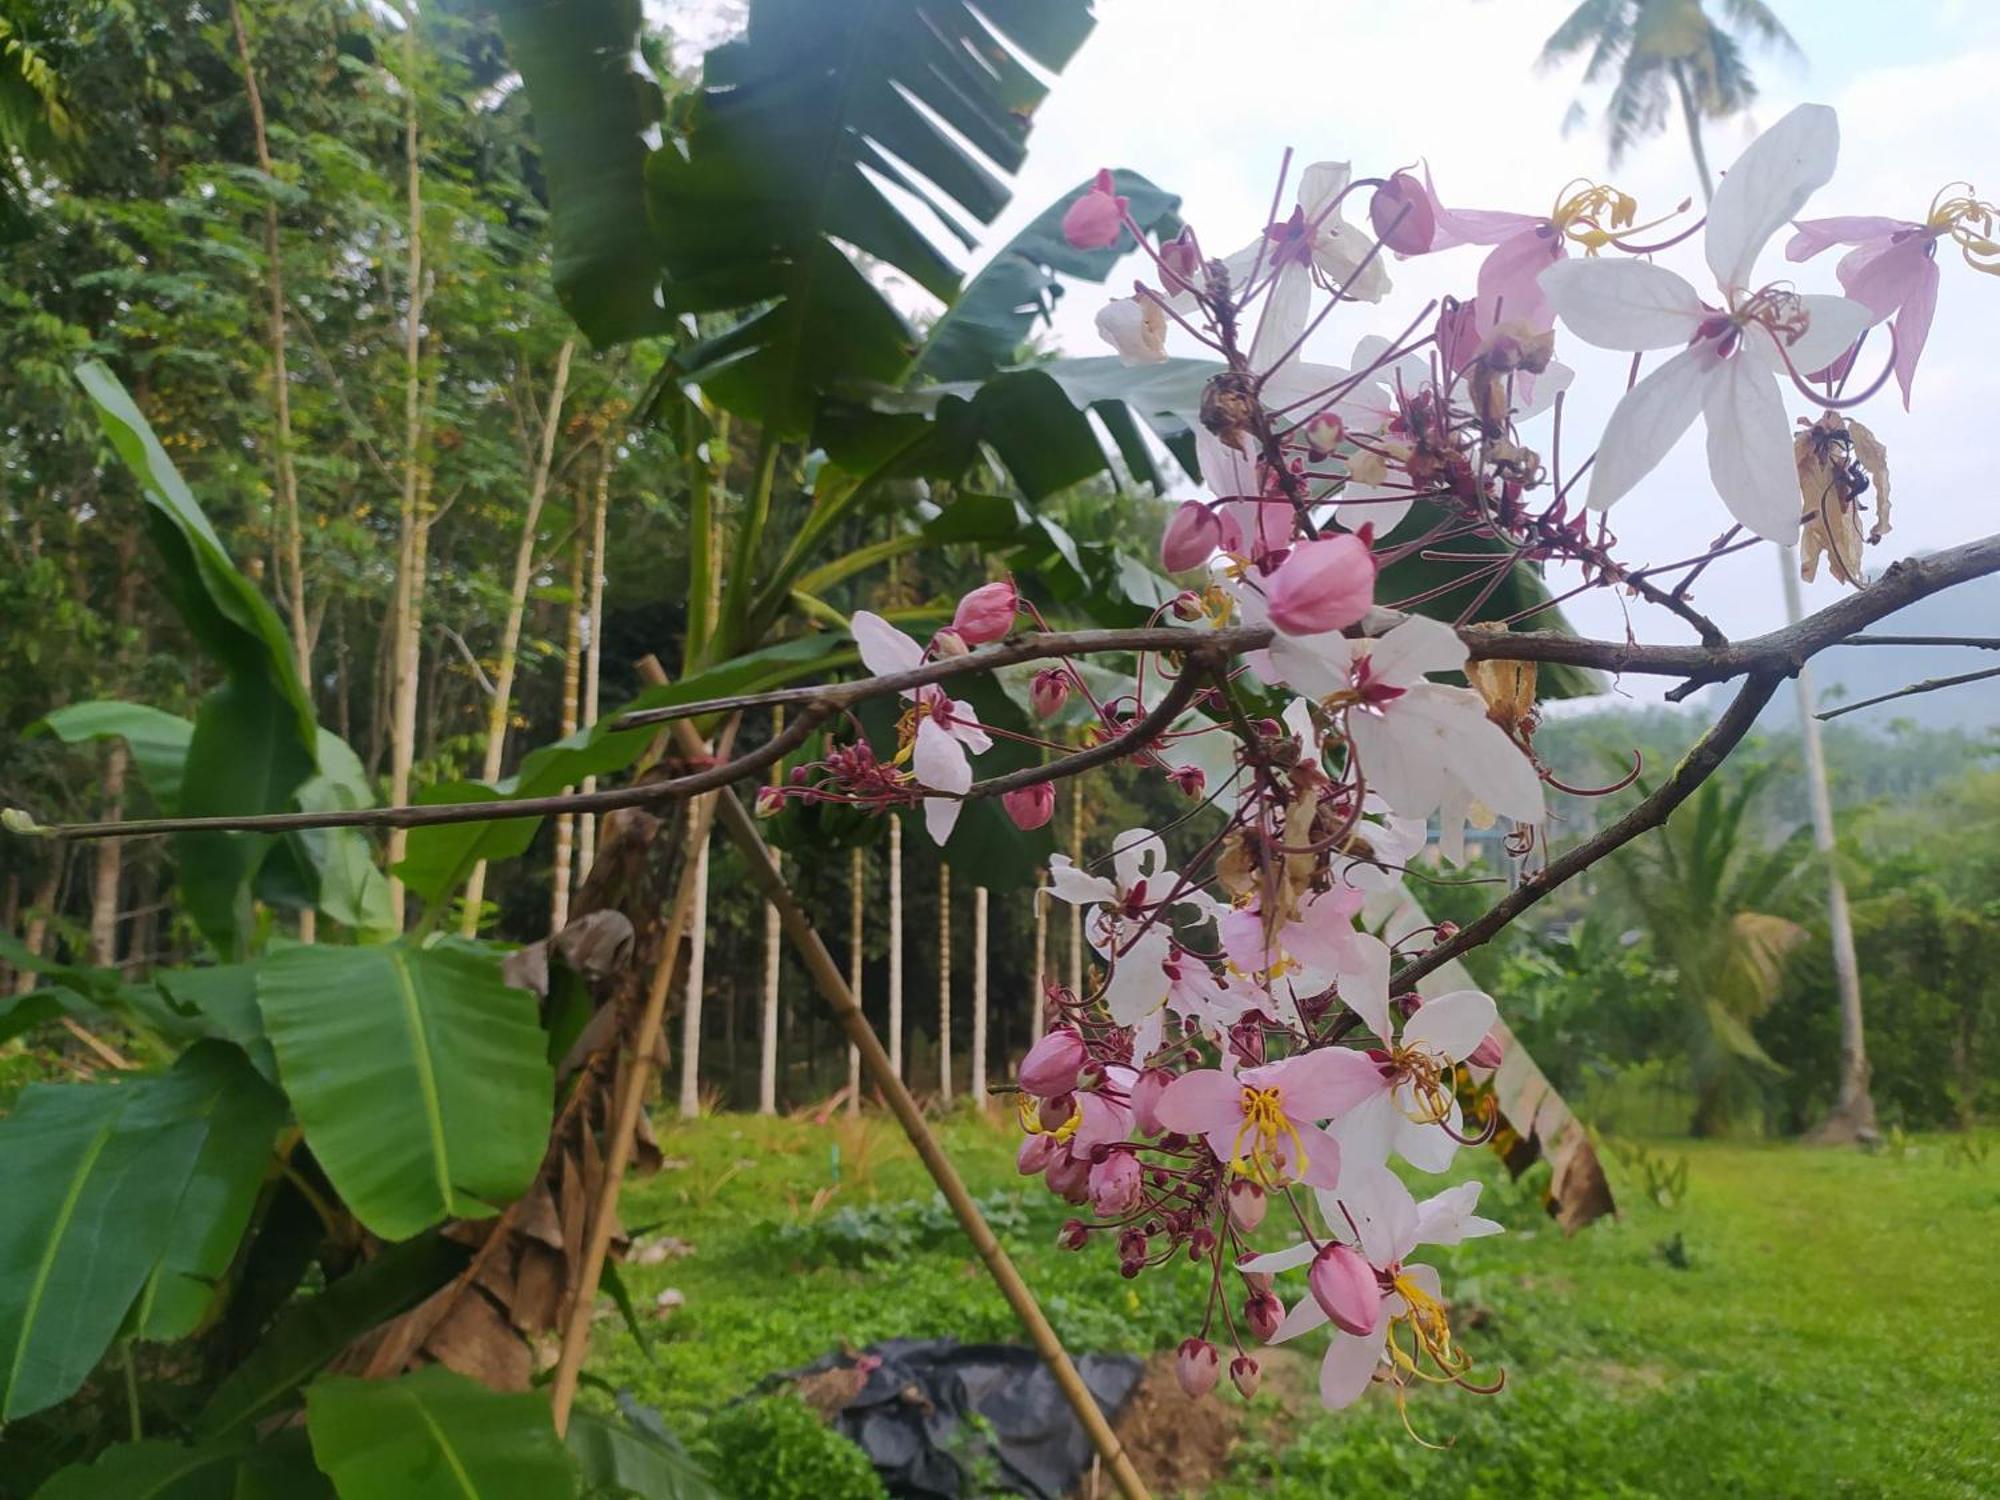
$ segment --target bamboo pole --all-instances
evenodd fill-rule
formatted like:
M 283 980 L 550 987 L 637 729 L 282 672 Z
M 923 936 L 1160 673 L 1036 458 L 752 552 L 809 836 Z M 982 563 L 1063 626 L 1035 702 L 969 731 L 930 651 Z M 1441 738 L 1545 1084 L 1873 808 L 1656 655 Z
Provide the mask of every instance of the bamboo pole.
M 1082 905 L 1070 904 L 1068 908 L 1069 939 L 1068 986 L 1073 995 L 1081 995 L 1083 990 L 1083 960 Z M 1081 869 L 1083 865 L 1083 842 L 1084 814 L 1082 781 L 1080 777 L 1072 781 L 1070 858 L 1074 867 Z
M 961 1226 L 1074 1411 L 1125 1500 L 1150 1500 L 1146 1487 L 1024 1280 L 992 1231 L 867 1021 L 832 957 L 785 884 L 752 819 L 731 790 L 715 793 L 719 823 L 744 856 L 752 877 L 779 910 L 786 933 L 852 1043 L 861 1051 L 864 1071 L 878 1087 Z M 675 724 L 676 739 L 684 748 L 699 738 L 684 720 Z
M 690 921 L 689 951 L 682 1021 L 682 1053 L 678 1110 L 682 1118 L 694 1119 L 700 1115 L 699 1068 L 705 972 L 708 879 L 709 869 L 709 839 L 705 827 L 693 845 L 690 865 L 694 872 L 695 892 Z M 689 838 L 694 839 L 692 826 Z
M 566 611 L 560 729 L 560 738 L 566 741 L 577 732 L 581 690 L 582 623 L 584 580 L 584 540 L 580 534 L 572 543 L 569 582 L 570 596 Z M 550 934 L 559 933 L 567 925 L 575 849 L 577 816 L 566 812 L 556 818 L 553 833 Z
M 693 907 L 696 884 L 692 865 L 683 861 L 662 943 L 632 1038 L 630 1055 L 615 1103 L 612 1129 L 607 1139 L 602 1182 L 590 1216 L 572 1304 L 566 1324 L 551 1394 L 555 1430 L 559 1436 L 565 1433 L 578 1384 L 624 1175 L 629 1163 L 653 1063 L 660 1044 L 666 998 Z M 691 840 L 704 844 L 717 806 L 714 795 L 695 798 L 687 811 Z M 708 747 L 689 725 L 676 741 L 694 746 L 690 754 L 707 755 Z M 657 662 L 649 658 L 641 664 L 642 676 L 664 681 Z
M 857 847 L 851 851 L 849 948 L 849 991 L 858 999 L 862 993 L 864 964 L 866 858 L 865 849 Z M 858 1117 L 860 1109 L 861 1062 L 859 1048 L 850 1041 L 848 1045 L 847 1114 Z
M 983 885 L 974 890 L 974 961 L 970 1091 L 975 1106 L 983 1111 L 987 1103 L 986 1062 L 988 1047 L 988 891 Z
M 768 1116 L 776 1114 L 781 937 L 780 919 L 775 907 L 767 900 L 764 910 L 764 964 L 762 1002 L 760 1016 L 759 1092 L 758 1113 Z M 783 731 L 783 708 L 773 711 L 772 732 L 775 736 Z M 782 781 L 782 760 L 772 766 L 772 785 Z
M 938 960 L 939 964 L 939 1011 L 938 1042 L 941 1102 L 949 1104 L 953 1097 L 951 1057 L 952 1051 L 951 1018 L 951 888 L 949 867 L 940 856 L 938 893 L 939 911 Z
M 606 579 L 605 549 L 607 533 L 608 493 L 612 464 L 612 448 L 607 444 L 595 477 L 589 549 L 589 577 L 587 611 L 587 639 L 583 668 L 581 720 L 584 725 L 596 725 L 600 707 L 603 602 Z M 593 813 L 582 816 L 579 826 L 576 880 L 579 890 L 587 879 L 595 858 L 599 816 Z M 586 794 L 597 790 L 597 777 L 586 777 L 581 788 Z
M 890 815 L 889 873 L 888 1025 L 889 1029 L 888 1055 L 895 1077 L 901 1080 L 903 1065 L 902 983 L 903 977 L 902 835 L 901 818 Z
M 1046 876 L 1038 877 L 1033 899 L 1034 942 L 1033 988 L 1031 999 L 1030 1045 L 1040 1040 L 1044 1032 L 1046 1004 L 1047 964 L 1048 891 Z

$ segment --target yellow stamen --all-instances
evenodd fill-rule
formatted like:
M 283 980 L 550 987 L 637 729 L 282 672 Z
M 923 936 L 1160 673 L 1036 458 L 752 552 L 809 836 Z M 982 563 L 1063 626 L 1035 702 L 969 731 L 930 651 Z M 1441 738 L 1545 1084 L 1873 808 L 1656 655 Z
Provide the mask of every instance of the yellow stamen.
M 1076 1132 L 1080 1125 L 1082 1117 L 1082 1109 L 1073 1107 L 1068 1118 L 1058 1126 L 1048 1127 L 1041 1119 L 1041 1103 L 1024 1093 L 1017 1096 L 1017 1111 L 1020 1123 L 1025 1132 L 1032 1135 L 1048 1135 L 1058 1144 L 1066 1143 Z
M 1941 190 L 1933 202 L 1925 225 L 1936 235 L 1949 238 L 1958 246 L 1967 265 L 1987 274 L 2000 275 L 2000 242 L 1995 241 L 1996 224 L 2000 224 L 2000 206 L 1977 198 L 1970 184 L 1954 183 Z M 1967 193 L 1946 197 L 1952 189 L 1964 187 Z
M 1251 1177 L 1268 1187 L 1276 1187 L 1287 1170 L 1294 1179 L 1306 1170 L 1307 1158 L 1301 1134 L 1282 1108 L 1282 1092 L 1276 1087 L 1260 1089 L 1244 1086 L 1241 1098 L 1243 1121 L 1232 1144 L 1231 1170 L 1240 1175 Z M 1280 1154 L 1280 1147 L 1289 1141 L 1289 1163 Z M 1246 1156 L 1246 1138 L 1250 1148 Z
M 1391 1065 L 1405 1077 L 1411 1091 L 1412 1103 L 1404 1108 L 1405 1116 L 1417 1124 L 1437 1124 L 1448 1120 L 1455 1093 L 1455 1068 L 1449 1061 L 1427 1050 L 1405 1046 L 1399 1043 L 1391 1046 Z
M 1619 238 L 1649 230 L 1672 219 L 1680 210 L 1645 223 L 1636 223 L 1637 199 L 1608 184 L 1597 184 L 1584 179 L 1574 179 L 1565 186 L 1550 217 L 1551 224 L 1565 238 L 1584 247 L 1586 255 L 1593 255 Z

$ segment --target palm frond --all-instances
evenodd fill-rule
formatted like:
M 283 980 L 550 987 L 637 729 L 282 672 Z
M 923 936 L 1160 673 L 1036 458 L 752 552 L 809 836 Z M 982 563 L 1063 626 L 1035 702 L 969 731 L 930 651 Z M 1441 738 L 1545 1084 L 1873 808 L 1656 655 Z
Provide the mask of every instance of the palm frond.
M 1536 65 L 1545 68 L 1559 65 L 1590 46 L 1600 55 L 1609 45 L 1623 46 L 1625 42 L 1613 40 L 1621 37 L 1629 39 L 1633 16 L 1632 0 L 1583 0 L 1545 41 Z
M 1759 44 L 1790 55 L 1795 59 L 1803 60 L 1804 55 L 1800 44 L 1763 0 L 1721 0 L 1721 7 L 1727 29 L 1747 35 Z

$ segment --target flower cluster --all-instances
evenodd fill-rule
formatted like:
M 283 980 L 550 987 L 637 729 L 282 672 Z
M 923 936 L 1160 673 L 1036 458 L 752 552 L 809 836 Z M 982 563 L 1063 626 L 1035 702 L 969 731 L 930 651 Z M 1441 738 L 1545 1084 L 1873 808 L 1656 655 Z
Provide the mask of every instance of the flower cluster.
M 1844 243 L 1836 296 L 1759 273 L 1766 245 L 1832 176 L 1839 138 L 1832 111 L 1808 104 L 1757 138 L 1723 177 L 1705 218 L 1651 244 L 1633 199 L 1606 184 L 1569 184 L 1545 214 L 1448 207 L 1425 170 L 1357 180 L 1340 162 L 1306 167 L 1294 201 L 1234 254 L 1210 258 L 1193 229 L 1149 243 L 1104 174 L 1064 215 L 1071 243 L 1101 249 L 1131 235 L 1154 272 L 1100 313 L 1098 329 L 1128 363 L 1161 362 L 1180 339 L 1214 357 L 1195 436 L 1205 494 L 1180 502 L 1164 534 L 1163 565 L 1198 580 L 1154 620 L 1176 623 L 1190 648 L 1139 659 L 1129 693 L 1106 699 L 1067 658 L 1035 674 L 1024 695 L 1044 720 L 1084 696 L 1097 740 L 1149 730 L 1127 753 L 1193 798 L 1184 856 L 1143 828 L 1120 834 L 1094 865 L 1052 857 L 1050 892 L 1079 912 L 1094 962 L 1080 993 L 1050 985 L 1046 1031 L 1019 1070 L 1020 1168 L 1084 1211 L 1062 1233 L 1071 1248 L 1109 1239 L 1127 1275 L 1185 1256 L 1209 1268 L 1208 1304 L 1178 1359 L 1182 1384 L 1198 1396 L 1227 1374 L 1248 1395 L 1261 1378 L 1253 1347 L 1333 1324 L 1320 1390 L 1328 1406 L 1427 1380 L 1491 1391 L 1456 1338 L 1439 1275 L 1412 1254 L 1493 1231 L 1470 1183 L 1416 1199 L 1396 1171 L 1437 1174 L 1498 1124 L 1475 1087 L 1505 1045 L 1493 999 L 1475 990 L 1420 991 L 1396 974 L 1442 933 L 1406 920 L 1403 874 L 1421 859 L 1463 860 L 1466 829 L 1506 819 L 1513 851 L 1533 850 L 1548 777 L 1534 755 L 1534 669 L 1471 662 L 1470 632 L 1524 624 L 1566 595 L 1494 619 L 1487 602 L 1523 568 L 1555 563 L 1677 611 L 1705 562 L 1756 539 L 1818 542 L 1858 582 L 1856 513 L 1887 475 L 1878 443 L 1845 417 L 1847 377 L 1874 326 L 1889 323 L 1885 366 L 1907 397 L 1936 291 L 1935 246 L 1955 242 L 1975 269 L 1995 270 L 1994 210 L 1968 191 L 1942 194 L 1923 222 L 1868 218 L 1798 221 L 1786 253 L 1797 262 Z M 894 761 L 840 747 L 777 793 L 887 806 L 921 800 L 932 836 L 948 839 L 990 731 L 936 680 L 909 687 Z M 1651 471 L 1699 416 L 1715 490 L 1739 524 L 1699 557 L 1648 569 L 1621 560 L 1603 513 Z M 1335 315 L 1389 296 L 1391 260 L 1479 247 L 1469 296 L 1428 305 L 1393 337 L 1363 336 L 1346 368 L 1307 360 L 1305 346 Z M 854 636 L 871 673 L 903 674 L 1008 636 L 1031 608 L 1008 582 L 977 589 L 927 647 L 870 613 L 854 616 Z M 1590 461 L 1559 473 L 1563 338 L 1634 355 L 1632 373 Z M 1024 829 L 1049 820 L 1051 782 L 1006 777 L 1004 805 Z M 1714 289 L 1703 290 L 1654 258 L 1698 236 Z M 1248 627 L 1256 648 L 1218 663 L 1198 643 L 1221 626 Z M 1164 684 L 1199 677 L 1171 723 L 1151 723 Z M 1796 434 L 1784 401 L 1787 385 L 1824 410 Z

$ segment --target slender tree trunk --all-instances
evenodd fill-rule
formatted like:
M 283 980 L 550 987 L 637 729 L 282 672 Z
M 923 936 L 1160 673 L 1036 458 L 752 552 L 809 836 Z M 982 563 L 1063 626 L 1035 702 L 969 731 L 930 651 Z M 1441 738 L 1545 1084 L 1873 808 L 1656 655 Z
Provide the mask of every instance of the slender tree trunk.
M 903 992 L 902 819 L 892 814 L 889 820 L 889 857 L 888 1048 L 892 1069 L 900 1080 L 903 1076 Z
M 979 886 L 974 890 L 974 953 L 973 1006 L 970 1075 L 970 1093 L 975 1106 L 983 1111 L 987 1102 L 986 1063 L 988 1047 L 988 924 L 989 907 L 987 887 Z
M 948 1105 L 953 1098 L 951 1012 L 952 1004 L 951 981 L 951 891 L 949 866 L 940 857 L 938 891 L 939 913 L 938 961 L 939 965 L 939 1008 L 938 1045 L 941 1100 Z
M 588 634 L 583 665 L 581 722 L 588 727 L 596 724 L 600 710 L 600 699 L 603 602 L 606 570 L 605 555 L 609 488 L 613 447 L 608 441 L 596 473 L 590 526 L 587 619 Z M 595 856 L 598 817 L 594 814 L 583 815 L 579 828 L 577 882 L 579 886 L 588 878 Z M 587 793 L 596 791 L 596 777 L 586 778 L 582 789 Z
M 1033 899 L 1034 937 L 1033 987 L 1031 996 L 1030 1045 L 1040 1040 L 1044 1032 L 1046 1005 L 1047 966 L 1048 890 L 1045 876 L 1038 878 Z
M 759 1114 L 770 1115 L 776 1114 L 780 965 L 782 938 L 780 914 L 775 904 L 767 899 L 763 902 L 764 930 L 763 993 L 760 1024 Z M 772 733 L 774 737 L 783 731 L 783 709 L 773 710 Z M 772 766 L 772 785 L 781 784 L 783 774 L 781 762 Z
M 406 6 L 399 6 L 403 24 L 403 71 L 405 182 L 407 233 L 405 324 L 404 448 L 397 573 L 392 610 L 391 670 L 390 803 L 397 805 L 408 803 L 416 738 L 422 616 L 428 531 L 422 505 L 429 486 L 424 471 L 424 409 L 421 368 L 424 302 L 423 207 L 414 13 Z M 402 881 L 390 876 L 391 908 L 398 930 L 406 924 L 406 892 Z M 400 828 L 389 832 L 387 855 L 391 871 L 404 855 L 408 833 Z
M 858 846 L 850 852 L 849 989 L 858 1002 L 863 992 L 865 921 L 866 851 Z M 850 1116 L 858 1116 L 860 1108 L 860 1054 L 858 1046 L 850 1042 L 847 1049 L 847 1111 Z
M 0 887 L 0 931 L 11 937 L 15 934 L 20 912 L 20 877 L 18 871 L 9 871 Z M 12 967 L 0 958 L 0 994 L 12 995 L 14 975 Z
M 566 740 L 577 732 L 581 683 L 582 627 L 585 541 L 580 534 L 571 545 L 570 599 L 567 606 L 560 737 Z M 557 817 L 554 830 L 550 933 L 561 932 L 568 919 L 573 856 L 577 817 L 566 812 Z
M 1684 66 L 1676 62 L 1671 70 L 1683 112 L 1683 119 L 1705 203 L 1713 197 L 1713 183 L 1701 130 L 1699 109 Z
M 559 349 L 543 421 L 517 551 L 485 730 L 482 779 L 490 784 L 497 782 L 501 774 L 522 625 L 532 576 L 540 513 L 545 502 L 575 341 L 567 338 Z M 483 860 L 474 867 L 465 892 L 460 931 L 467 938 L 478 934 L 487 867 Z
M 707 918 L 709 839 L 704 834 L 692 853 L 695 887 L 688 934 L 695 939 L 689 946 L 682 1020 L 679 1113 L 684 1118 L 693 1119 L 700 1115 L 699 1071 L 701 1048 L 706 944 L 704 940 Z
M 30 956 L 41 958 L 48 933 L 51 914 L 56 904 L 64 871 L 62 851 L 50 850 L 44 876 L 31 895 L 27 920 L 21 943 Z M 37 987 L 40 978 L 34 970 L 25 967 L 16 976 L 13 992 L 18 995 L 29 993 Z
M 94 855 L 89 947 L 92 964 L 109 967 L 117 963 L 117 926 L 124 849 L 122 839 L 109 838 L 99 842 Z M 121 656 L 126 654 L 125 642 L 134 625 L 141 574 L 136 564 L 137 532 L 129 527 L 120 534 L 116 552 L 119 575 L 114 610 Z M 125 790 L 131 760 L 129 746 L 122 739 L 111 743 L 105 757 L 103 781 L 103 820 L 116 821 L 122 818 Z

